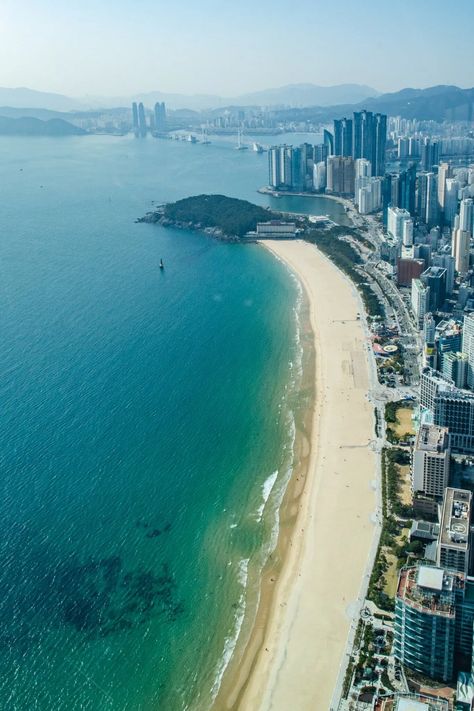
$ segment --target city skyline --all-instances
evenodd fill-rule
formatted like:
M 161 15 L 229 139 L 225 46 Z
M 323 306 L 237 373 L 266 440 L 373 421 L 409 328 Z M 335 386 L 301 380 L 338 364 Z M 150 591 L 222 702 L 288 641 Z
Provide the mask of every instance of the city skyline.
M 472 86 L 471 70 L 463 55 L 474 19 L 474 8 L 468 0 L 458 2 L 456 33 L 446 34 L 447 23 L 453 20 L 445 4 L 422 1 L 413 6 L 405 0 L 397 4 L 396 13 L 370 0 L 355 5 L 344 0 L 336 12 L 322 2 L 301 1 L 289 17 L 281 0 L 270 3 L 265 0 L 257 6 L 245 0 L 240 4 L 238 17 L 232 8 L 223 7 L 214 0 L 205 0 L 197 6 L 186 0 L 173 9 L 144 0 L 139 9 L 129 0 L 92 2 L 87 0 L 79 6 L 63 6 L 54 0 L 27 0 L 19 5 L 7 0 L 0 11 L 0 26 L 3 38 L 0 54 L 0 86 L 22 86 L 74 96 L 93 95 L 122 95 L 157 90 L 169 92 L 231 96 L 294 83 L 312 83 L 324 86 L 351 83 L 367 84 L 381 92 L 396 91 L 407 86 L 421 88 L 438 84 L 454 84 L 464 88 Z M 302 26 L 314 42 L 291 42 L 291 32 L 297 33 Z M 340 42 L 345 52 L 336 51 Z M 341 15 L 345 20 L 341 31 Z

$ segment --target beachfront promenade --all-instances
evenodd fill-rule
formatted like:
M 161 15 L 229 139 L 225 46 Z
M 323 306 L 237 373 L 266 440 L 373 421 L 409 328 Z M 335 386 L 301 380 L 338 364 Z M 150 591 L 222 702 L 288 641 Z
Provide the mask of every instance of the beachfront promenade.
M 272 609 L 262 645 L 239 705 L 240 710 L 284 711 L 288 709 L 328 711 L 336 700 L 346 656 L 346 646 L 352 622 L 362 605 L 379 532 L 380 518 L 378 513 L 377 486 L 380 442 L 375 439 L 374 406 L 368 394 L 376 379 L 367 343 L 367 336 L 359 297 L 351 282 L 314 246 L 301 241 L 264 243 L 298 275 L 308 294 L 316 352 L 316 397 L 311 439 L 311 454 L 305 490 L 284 569 L 273 598 Z

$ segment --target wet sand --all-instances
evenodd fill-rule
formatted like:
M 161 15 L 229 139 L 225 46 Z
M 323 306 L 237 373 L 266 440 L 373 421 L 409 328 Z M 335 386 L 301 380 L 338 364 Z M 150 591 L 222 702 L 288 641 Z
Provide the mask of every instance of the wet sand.
M 236 708 L 247 711 L 329 710 L 345 649 L 348 632 L 357 604 L 374 534 L 376 456 L 369 445 L 374 436 L 373 406 L 368 401 L 369 376 L 368 359 L 363 323 L 358 317 L 361 307 L 357 292 L 347 278 L 312 244 L 296 241 L 269 241 L 262 243 L 290 267 L 299 278 L 306 292 L 316 364 L 312 369 L 315 397 L 307 418 L 307 435 L 300 438 L 299 462 L 282 508 L 281 535 L 272 565 L 265 572 L 257 618 L 238 669 L 231 670 L 218 696 L 216 708 Z

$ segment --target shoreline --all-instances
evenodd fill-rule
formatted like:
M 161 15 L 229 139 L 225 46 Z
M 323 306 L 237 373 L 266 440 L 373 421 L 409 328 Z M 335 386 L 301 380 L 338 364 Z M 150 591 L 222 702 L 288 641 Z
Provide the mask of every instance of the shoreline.
M 265 709 L 329 709 L 342 664 L 353 615 L 358 611 L 367 563 L 375 533 L 373 514 L 376 509 L 376 456 L 369 446 L 374 437 L 373 408 L 369 401 L 368 355 L 359 298 L 354 286 L 318 249 L 304 241 L 260 243 L 290 269 L 300 281 L 309 310 L 309 330 L 304 329 L 305 348 L 312 342 L 312 368 L 308 367 L 312 400 L 303 417 L 299 444 L 295 454 L 296 467 L 287 489 L 281 509 L 280 535 L 271 563 L 263 572 L 259 607 L 249 639 L 240 657 L 238 669 L 231 663 L 213 708 L 250 710 Z M 317 310 L 321 302 L 326 308 Z

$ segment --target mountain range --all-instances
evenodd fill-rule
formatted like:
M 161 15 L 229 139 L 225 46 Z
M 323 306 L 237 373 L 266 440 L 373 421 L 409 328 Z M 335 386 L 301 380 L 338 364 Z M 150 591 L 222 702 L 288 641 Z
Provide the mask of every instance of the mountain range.
M 242 106 L 267 106 L 273 109 L 276 121 L 307 121 L 329 123 L 335 118 L 351 115 L 353 111 L 365 109 L 410 119 L 441 121 L 463 120 L 474 121 L 474 88 L 463 89 L 456 86 L 442 85 L 422 89 L 408 88 L 393 93 L 379 94 L 373 90 L 372 96 L 364 96 L 371 88 L 360 85 L 341 85 L 337 87 L 318 87 L 314 85 L 300 84 L 245 95 L 231 103 L 218 97 L 205 97 L 215 109 L 201 109 L 202 114 L 188 102 L 185 109 L 175 109 L 175 116 L 187 117 L 190 122 L 209 116 L 228 107 L 236 108 Z M 48 122 L 53 119 L 72 120 L 76 118 L 96 115 L 100 112 L 89 105 L 58 94 L 46 94 L 28 89 L 0 89 L 0 116 L 12 120 L 20 118 L 38 119 Z M 153 92 L 148 94 L 108 100 L 115 109 L 102 106 L 100 110 L 105 110 L 110 114 L 123 112 L 120 106 L 128 108 L 132 100 L 142 100 L 149 108 L 157 101 L 168 100 L 172 95 Z M 35 131 L 51 130 L 55 125 L 46 127 L 25 123 L 17 128 L 23 133 L 29 125 Z M 14 126 L 4 122 L 0 128 L 5 133 L 14 133 Z M 185 97 L 181 95 L 173 95 L 182 97 L 183 104 L 199 97 Z M 228 102 L 222 106 L 214 107 L 217 99 Z M 66 132 L 65 126 L 57 126 L 60 133 Z M 350 95 L 352 100 L 341 100 Z M 324 104 L 331 98 L 334 103 Z M 176 100 L 175 107 L 181 103 Z
M 357 84 L 344 84 L 333 86 L 320 86 L 312 84 L 294 84 L 232 97 L 225 97 L 204 94 L 188 95 L 155 91 L 128 96 L 102 97 L 97 96 L 74 98 L 59 94 L 35 91 L 27 88 L 0 88 L 0 106 L 8 106 L 14 108 L 39 108 L 65 112 L 122 106 L 128 106 L 134 101 L 141 101 L 147 106 L 152 106 L 159 101 L 164 101 L 169 109 L 182 109 L 205 110 L 230 106 L 285 106 L 289 107 L 320 106 L 358 102 L 370 97 L 378 96 L 380 92 L 370 87 Z

